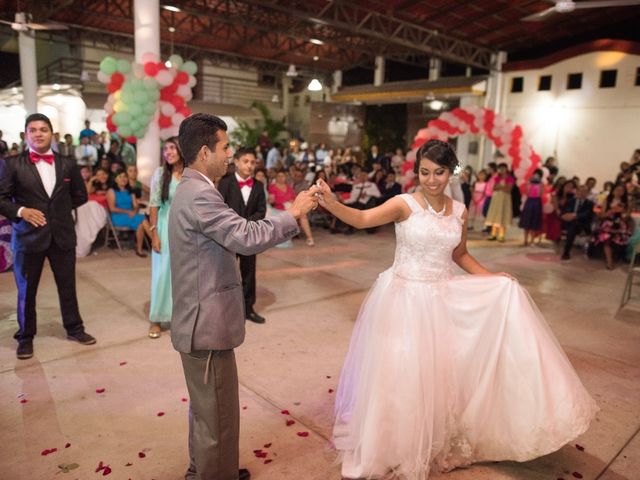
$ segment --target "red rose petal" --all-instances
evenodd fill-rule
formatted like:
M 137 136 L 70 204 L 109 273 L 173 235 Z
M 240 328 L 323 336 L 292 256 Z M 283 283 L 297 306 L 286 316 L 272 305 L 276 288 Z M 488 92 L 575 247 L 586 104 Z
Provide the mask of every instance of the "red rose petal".
M 96 468 L 95 472 L 98 472 L 104 469 L 106 467 L 104 466 L 102 461 L 100 461 L 97 468 Z
M 578 472 L 573 472 L 572 474 L 575 478 L 582 479 L 583 477 L 583 475 Z
M 270 448 L 272 445 L 272 443 L 268 443 L 263 446 L 265 448 Z
M 105 466 L 103 470 L 103 471 L 102 475 L 104 476 L 109 475 L 112 471 L 110 467 L 109 466 Z
M 96 391 L 96 393 L 101 394 L 105 392 L 105 388 L 97 388 Z
M 157 416 L 160 417 L 164 416 L 165 414 L 166 413 L 161 411 L 157 413 Z
M 145 458 L 146 456 L 147 455 L 143 452 L 138 452 L 138 457 L 141 458 Z
M 289 411 L 285 409 L 286 410 L 282 410 L 281 413 L 281 414 L 285 415 L 289 415 L 290 413 Z
M 258 458 L 266 458 L 268 454 L 267 452 L 263 452 L 263 451 L 259 449 L 260 450 L 254 450 L 254 455 Z
M 266 464 L 268 464 L 272 462 L 274 460 L 270 459 L 265 459 L 263 463 Z
M 123 366 L 127 364 L 127 363 L 126 361 L 122 361 L 118 364 L 121 366 Z
M 301 431 L 303 432 L 297 432 L 297 435 L 300 437 L 307 437 L 309 436 L 309 432 L 305 431 Z
M 29 401 L 28 400 L 24 398 L 20 400 L 20 401 L 21 404 L 25 404 Z
M 184 402 L 188 402 L 188 398 L 184 397 L 180 399 L 182 400 L 180 401 Z
M 65 448 L 68 448 L 72 445 L 70 443 L 66 443 L 65 446 Z
M 580 451 L 584 451 L 585 449 L 584 447 L 578 444 L 575 444 L 575 447 Z
M 328 375 L 326 377 L 327 379 L 331 379 L 332 377 Z
M 49 455 L 49 454 L 57 452 L 57 448 L 53 448 L 51 449 L 46 449 L 41 452 L 41 455 L 44 456 Z
M 245 410 L 249 407 L 246 406 L 242 406 L 242 409 Z
M 333 389 L 329 389 L 328 392 L 330 394 L 334 392 L 334 390 Z
M 292 425 L 296 423 L 294 422 L 296 421 L 289 419 L 286 421 L 286 425 L 287 427 Z

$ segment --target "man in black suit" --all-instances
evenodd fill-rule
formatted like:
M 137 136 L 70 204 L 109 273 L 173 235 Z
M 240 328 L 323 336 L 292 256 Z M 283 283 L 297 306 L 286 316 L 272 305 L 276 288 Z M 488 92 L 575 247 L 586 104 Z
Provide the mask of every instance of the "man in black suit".
M 253 178 L 256 166 L 256 158 L 254 148 L 239 148 L 234 156 L 235 172 L 226 175 L 219 182 L 218 189 L 224 200 L 237 214 L 251 221 L 264 219 L 266 212 L 266 198 L 263 184 Z M 265 323 L 265 318 L 256 313 L 253 307 L 256 300 L 256 255 L 248 256 L 238 255 L 242 280 L 245 306 L 245 318 L 256 323 Z
M 36 308 L 36 294 L 45 259 L 48 258 L 57 286 L 63 323 L 67 333 L 67 338 L 85 345 L 94 344 L 96 340 L 84 331 L 83 322 L 78 309 L 75 280 L 75 255 L 76 237 L 72 209 L 87 202 L 87 191 L 74 159 L 61 156 L 51 150 L 53 131 L 49 118 L 42 114 L 32 114 L 26 118 L 25 131 L 28 148 L 19 155 L 0 160 L 0 213 L 14 222 L 12 236 L 12 247 L 14 255 L 14 274 L 18 292 L 17 318 L 20 330 L 13 336 L 18 341 L 17 356 L 20 360 L 33 357 L 33 339 L 37 331 Z
M 561 259 L 566 260 L 570 259 L 570 253 L 577 235 L 581 233 L 591 233 L 591 226 L 593 219 L 594 211 L 593 213 L 594 206 L 593 202 L 587 198 L 590 189 L 585 185 L 581 185 L 576 192 L 576 196 L 568 200 L 563 207 L 561 213 L 561 218 L 563 222 L 563 227 L 566 231 L 566 240 L 564 250 Z

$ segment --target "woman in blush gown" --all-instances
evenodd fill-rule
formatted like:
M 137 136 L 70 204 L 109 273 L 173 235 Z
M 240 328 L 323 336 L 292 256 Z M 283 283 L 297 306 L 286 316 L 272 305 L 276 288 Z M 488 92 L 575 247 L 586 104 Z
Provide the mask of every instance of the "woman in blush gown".
M 467 213 L 464 205 L 445 196 L 444 190 L 458 161 L 449 144 L 434 139 L 418 149 L 415 170 L 423 191 L 396 196 L 377 208 L 359 212 L 335 201 L 326 183 L 318 182 L 322 189 L 321 204 L 342 221 L 361 229 L 395 222 L 397 242 L 394 265 L 379 276 L 359 312 L 340 380 L 336 399 L 333 441 L 342 458 L 343 478 L 376 478 L 427 479 L 430 470 L 445 471 L 476 462 L 509 460 L 524 461 L 553 452 L 587 430 L 598 409 L 532 299 L 516 280 L 504 273 L 491 274 L 466 249 Z M 471 275 L 452 276 L 454 262 Z

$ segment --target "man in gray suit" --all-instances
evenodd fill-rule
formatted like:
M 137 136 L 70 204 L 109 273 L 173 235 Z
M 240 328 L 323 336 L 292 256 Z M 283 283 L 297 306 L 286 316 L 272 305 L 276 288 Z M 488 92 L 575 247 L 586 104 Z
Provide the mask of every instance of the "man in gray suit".
M 189 446 L 191 463 L 185 478 L 203 480 L 234 480 L 251 478 L 247 469 L 239 470 L 239 410 L 238 382 L 234 351 L 245 339 L 245 320 L 242 284 L 236 254 L 255 255 L 296 235 L 298 231 L 296 220 L 317 205 L 316 187 L 300 193 L 289 210 L 281 215 L 255 222 L 246 220 L 225 204 L 212 181 L 224 174 L 232 155 L 224 122 L 216 116 L 196 113 L 183 121 L 179 131 L 179 141 L 186 165 L 182 179 L 176 190 L 169 216 L 169 242 L 171 254 L 173 309 L 171 338 L 175 349 L 180 353 L 190 400 L 190 421 Z

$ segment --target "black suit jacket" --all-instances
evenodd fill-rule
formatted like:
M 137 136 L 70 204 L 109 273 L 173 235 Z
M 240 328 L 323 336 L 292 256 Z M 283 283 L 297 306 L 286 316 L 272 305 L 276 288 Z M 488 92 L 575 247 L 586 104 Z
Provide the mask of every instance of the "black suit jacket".
M 594 215 L 593 208 L 594 210 L 594 205 L 592 201 L 588 199 L 583 199 L 580 207 L 576 213 L 576 217 L 575 221 L 580 224 L 589 229 L 593 220 Z M 575 208 L 577 200 L 578 199 L 574 197 L 569 199 L 564 205 L 561 210 L 561 214 L 570 213 L 574 213 Z
M 36 166 L 29 160 L 28 150 L 19 155 L 0 160 L 0 213 L 14 222 L 12 237 L 12 247 L 15 252 L 22 251 L 30 253 L 45 251 L 53 241 L 63 250 L 75 249 L 76 244 L 75 224 L 72 214 L 73 209 L 87 202 L 87 191 L 74 158 L 54 154 L 54 162 L 56 174 L 56 182 L 50 198 L 46 192 Z M 35 227 L 17 216 L 20 207 L 39 209 L 44 214 L 47 224 L 42 227 Z
M 218 184 L 218 190 L 222 196 L 226 204 L 234 210 L 239 215 L 251 221 L 257 221 L 265 218 L 266 210 L 266 198 L 263 184 L 255 179 L 247 204 L 245 205 L 242 194 L 234 172 L 223 177 Z

